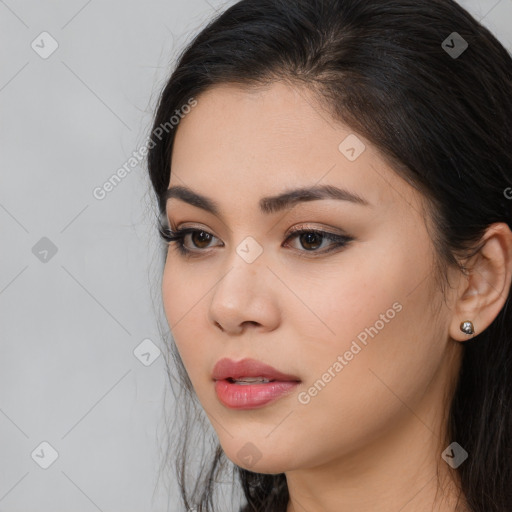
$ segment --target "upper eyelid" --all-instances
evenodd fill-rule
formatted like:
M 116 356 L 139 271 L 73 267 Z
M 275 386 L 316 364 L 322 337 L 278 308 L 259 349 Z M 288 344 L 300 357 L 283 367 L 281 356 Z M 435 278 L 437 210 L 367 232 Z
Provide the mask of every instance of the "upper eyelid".
M 309 226 L 307 222 L 303 222 L 297 224 L 294 228 L 288 231 L 289 234 L 293 234 L 298 231 L 302 230 L 307 231 L 312 231 L 321 232 L 334 235 L 335 236 L 343 236 L 350 237 L 349 233 L 340 228 L 318 227 Z M 170 229 L 174 231 L 193 230 L 204 231 L 214 236 L 210 229 L 196 226 L 188 226 L 177 228 L 179 227 L 172 227 L 172 223 L 167 215 L 164 212 L 162 215 L 163 220 L 162 227 Z M 230 233 L 232 233 L 232 229 L 228 228 Z M 185 222 L 181 224 L 189 224 Z
M 344 230 L 340 228 L 332 227 L 311 227 L 307 226 L 307 222 L 299 222 L 298 225 L 301 226 L 305 226 L 304 229 L 310 231 L 320 231 L 325 232 L 331 234 L 335 236 L 343 236 L 350 237 L 349 233 Z M 179 229 L 173 228 L 170 218 L 170 213 L 167 209 L 159 213 L 164 222 L 163 225 L 175 231 Z M 205 231 L 211 234 L 211 230 L 192 226 L 188 226 L 185 228 L 179 228 L 182 229 L 196 229 Z M 228 231 L 231 236 L 234 232 L 228 225 L 221 221 L 222 227 Z M 270 232 L 276 229 L 277 225 L 275 223 Z

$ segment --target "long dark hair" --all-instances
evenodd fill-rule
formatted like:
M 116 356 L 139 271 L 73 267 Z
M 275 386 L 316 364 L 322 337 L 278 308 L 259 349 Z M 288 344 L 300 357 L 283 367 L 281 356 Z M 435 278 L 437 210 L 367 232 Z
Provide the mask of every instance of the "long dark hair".
M 373 143 L 398 174 L 425 196 L 435 228 L 431 234 L 436 250 L 439 284 L 444 287 L 447 267 L 455 266 L 465 273 L 461 260 L 478 252 L 485 229 L 494 222 L 511 223 L 511 202 L 503 191 L 512 184 L 512 59 L 501 43 L 454 0 L 242 0 L 217 16 L 183 51 L 160 97 L 153 127 L 153 143 L 148 155 L 149 174 L 161 214 L 165 211 L 165 192 L 168 187 L 175 128 L 158 131 L 178 110 L 215 84 L 237 84 L 247 87 L 267 84 L 278 80 L 310 88 L 334 117 Z M 457 468 L 461 489 L 472 512 L 504 512 L 512 509 L 512 312 L 509 305 L 510 295 L 501 311 L 489 327 L 464 345 L 462 363 L 447 422 L 448 435 L 469 453 L 469 458 Z M 188 408 L 198 405 L 173 341 L 172 348 L 184 396 L 178 402 L 188 411 L 176 464 L 184 506 L 199 511 L 215 511 L 212 496 L 226 458 L 218 442 L 213 447 L 207 473 L 196 479 L 192 495 L 187 490 L 187 448 L 191 426 Z M 244 511 L 284 512 L 289 498 L 285 475 L 256 474 L 232 463 L 233 479 L 238 478 L 247 504 Z

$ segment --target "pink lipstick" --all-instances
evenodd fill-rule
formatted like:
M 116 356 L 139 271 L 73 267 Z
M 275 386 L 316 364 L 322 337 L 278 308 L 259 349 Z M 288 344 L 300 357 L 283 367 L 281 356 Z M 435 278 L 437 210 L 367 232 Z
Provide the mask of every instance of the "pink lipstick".
M 213 370 L 212 377 L 215 382 L 215 390 L 220 401 L 227 407 L 235 409 L 252 409 L 261 407 L 286 395 L 300 383 L 300 379 L 296 376 L 283 373 L 268 365 L 253 359 L 246 359 L 236 362 L 230 359 L 222 358 L 216 364 Z

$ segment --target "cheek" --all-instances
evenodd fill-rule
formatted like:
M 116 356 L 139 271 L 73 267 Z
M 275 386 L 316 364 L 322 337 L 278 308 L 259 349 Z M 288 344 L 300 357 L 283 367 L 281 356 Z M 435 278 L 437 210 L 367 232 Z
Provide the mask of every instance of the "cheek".
M 361 346 L 375 334 L 374 324 L 379 333 L 389 330 L 388 324 L 396 322 L 403 309 L 403 295 L 400 289 L 402 284 L 393 278 L 394 270 L 390 267 L 384 275 L 379 265 L 364 261 L 357 255 L 353 258 L 340 259 L 336 264 L 323 267 L 316 272 L 301 273 L 307 276 L 299 280 L 291 274 L 285 278 L 288 282 L 294 282 L 293 290 L 296 297 L 282 298 L 287 302 L 281 306 L 287 313 L 287 317 L 295 332 L 300 333 L 301 350 L 308 353 L 317 363 L 325 365 L 326 358 L 334 358 L 350 349 L 353 340 L 359 340 Z M 357 266 L 352 260 L 358 260 Z
M 170 328 L 177 331 L 185 329 L 193 322 L 192 318 L 197 315 L 202 306 L 202 301 L 208 300 L 206 297 L 214 282 L 214 276 L 199 269 L 195 268 L 193 264 L 182 263 L 176 255 L 170 255 L 167 259 L 162 278 L 162 293 L 163 303 L 166 315 Z
M 169 262 L 169 255 L 164 268 L 162 279 L 162 296 L 164 309 L 168 323 L 171 329 L 178 324 L 178 320 L 185 314 L 187 307 L 183 300 L 179 300 L 179 296 L 187 295 L 182 292 L 185 290 L 183 278 L 180 278 L 180 273 L 176 271 L 176 267 Z
M 296 294 L 303 302 L 294 301 L 293 312 L 294 316 L 293 323 L 301 328 L 300 332 L 306 333 L 307 345 L 324 353 L 337 353 L 348 351 L 356 339 L 362 347 L 369 347 L 372 340 L 376 356 L 382 356 L 384 350 L 396 355 L 400 350 L 405 350 L 404 355 L 411 354 L 410 346 L 417 350 L 424 333 L 432 333 L 433 303 L 432 293 L 433 281 L 430 264 L 428 240 L 418 239 L 414 249 L 404 242 L 404 237 L 388 233 L 349 252 L 332 265 L 325 266 L 316 272 L 308 272 L 307 277 L 297 281 Z
M 204 346 L 204 331 L 198 330 L 199 320 L 198 315 L 202 308 L 201 300 L 207 300 L 206 294 L 210 286 L 206 283 L 204 278 L 200 278 L 197 273 L 193 274 L 188 273 L 174 261 L 167 263 L 164 269 L 162 280 L 162 296 L 165 315 L 181 358 L 192 381 L 194 380 L 194 371 L 201 367 L 200 361 L 204 364 L 202 353 L 197 347 Z
M 301 335 L 299 367 L 306 369 L 307 381 L 302 389 L 310 398 L 309 404 L 298 410 L 302 420 L 314 428 L 325 429 L 351 446 L 375 436 L 400 414 L 407 411 L 403 404 L 414 404 L 419 400 L 442 363 L 445 345 L 442 322 L 435 324 L 431 292 L 432 278 L 426 278 L 428 261 L 423 255 L 423 269 L 411 264 L 410 255 L 405 252 L 387 260 L 381 258 L 379 266 L 361 260 L 352 271 L 318 279 L 316 285 L 311 281 L 300 289 L 301 296 L 312 311 L 318 312 L 318 318 L 296 305 L 293 321 Z M 312 292 L 320 289 L 321 293 Z

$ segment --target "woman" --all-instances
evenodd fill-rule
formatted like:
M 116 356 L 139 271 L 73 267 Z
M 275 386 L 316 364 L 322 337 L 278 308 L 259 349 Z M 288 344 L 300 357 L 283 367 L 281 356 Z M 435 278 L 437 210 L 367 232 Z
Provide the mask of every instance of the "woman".
M 216 511 L 213 498 L 222 470 L 233 468 L 242 488 L 246 511 L 326 512 L 369 511 L 511 511 L 512 352 L 509 301 L 512 270 L 511 194 L 512 172 L 512 59 L 495 37 L 452 0 L 241 0 L 221 14 L 195 38 L 181 56 L 161 96 L 153 127 L 153 143 L 148 156 L 149 172 L 162 219 L 160 232 L 168 244 L 162 282 L 163 302 L 183 393 L 177 400 L 187 413 L 177 465 L 185 509 Z M 214 428 L 216 445 L 209 463 L 201 461 L 199 475 L 191 481 L 189 448 L 196 448 L 190 405 Z

